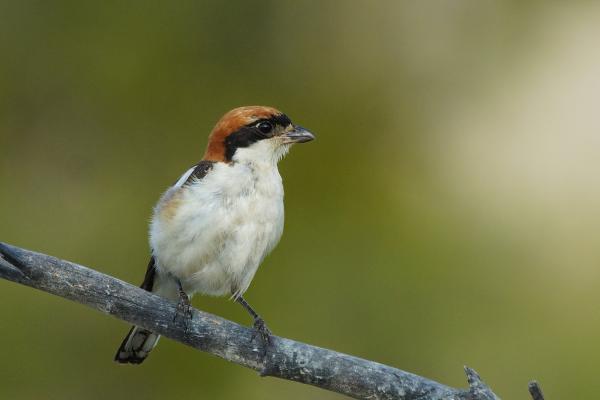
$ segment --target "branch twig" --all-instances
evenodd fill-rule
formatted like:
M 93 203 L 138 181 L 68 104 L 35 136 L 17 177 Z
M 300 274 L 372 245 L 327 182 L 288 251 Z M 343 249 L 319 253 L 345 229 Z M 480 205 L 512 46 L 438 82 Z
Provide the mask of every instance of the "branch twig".
M 540 386 L 538 382 L 536 381 L 532 381 L 528 384 L 528 388 L 530 393 L 533 400 L 544 400 L 544 397 Z
M 138 325 L 185 344 L 271 376 L 312 385 L 359 399 L 442 400 L 498 400 L 496 396 L 473 369 L 465 367 L 470 388 L 465 390 L 453 388 L 395 368 L 330 350 L 275 336 L 272 348 L 268 353 L 271 369 L 264 372 L 261 357 L 261 351 L 252 340 L 252 330 L 211 314 L 194 309 L 192 322 L 186 328 L 182 322 L 173 322 L 176 304 L 112 277 L 80 265 L 6 244 L 0 242 L 0 277 L 15 282 L 51 293 L 88 306 L 133 324 Z

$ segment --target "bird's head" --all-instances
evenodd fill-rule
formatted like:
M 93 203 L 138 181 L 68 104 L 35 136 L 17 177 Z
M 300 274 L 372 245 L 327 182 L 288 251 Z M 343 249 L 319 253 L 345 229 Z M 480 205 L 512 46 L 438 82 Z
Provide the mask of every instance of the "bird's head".
M 204 160 L 227 162 L 235 161 L 266 162 L 277 163 L 288 151 L 292 144 L 308 142 L 314 139 L 314 135 L 302 127 L 293 124 L 287 116 L 275 108 L 264 106 L 247 106 L 233 109 L 225 114 L 216 124 L 209 137 L 207 149 L 204 156 Z

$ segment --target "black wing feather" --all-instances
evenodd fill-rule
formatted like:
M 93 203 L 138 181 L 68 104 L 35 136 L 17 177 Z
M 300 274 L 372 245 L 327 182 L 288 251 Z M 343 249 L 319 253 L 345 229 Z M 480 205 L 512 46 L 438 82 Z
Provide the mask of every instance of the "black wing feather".
M 141 284 L 141 288 L 147 291 L 152 291 L 156 272 L 156 265 L 154 256 L 152 256 L 149 261 L 147 269 L 143 283 Z
M 201 161 L 194 166 L 194 170 L 183 184 L 184 186 L 189 184 L 195 180 L 199 180 L 206 176 L 213 167 L 215 161 Z

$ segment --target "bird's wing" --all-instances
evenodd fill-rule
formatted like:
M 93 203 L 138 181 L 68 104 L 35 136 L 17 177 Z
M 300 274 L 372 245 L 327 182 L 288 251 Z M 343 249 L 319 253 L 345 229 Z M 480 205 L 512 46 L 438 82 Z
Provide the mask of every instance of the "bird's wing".
M 169 190 L 177 189 L 190 184 L 195 181 L 199 180 L 206 176 L 213 166 L 214 161 L 201 161 L 186 171 Z M 148 291 L 152 291 L 156 272 L 156 264 L 154 256 L 152 256 L 149 261 L 143 283 L 141 284 L 141 288 Z
M 173 186 L 174 188 L 178 188 L 189 184 L 195 180 L 199 180 L 203 178 L 212 168 L 215 162 L 213 161 L 201 161 L 186 171 L 178 180 Z
M 140 287 L 145 290 L 148 291 L 152 291 L 154 283 L 154 281 L 156 270 L 155 258 L 152 256 L 149 261 L 147 269 L 144 280 Z

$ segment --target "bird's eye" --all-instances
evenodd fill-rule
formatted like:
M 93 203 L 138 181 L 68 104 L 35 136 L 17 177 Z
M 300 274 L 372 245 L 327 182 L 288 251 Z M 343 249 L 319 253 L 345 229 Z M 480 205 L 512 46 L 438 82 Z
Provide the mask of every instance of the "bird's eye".
M 268 121 L 264 121 L 259 123 L 258 122 L 257 127 L 258 129 L 261 133 L 266 134 L 270 133 L 273 129 L 273 125 L 269 122 Z

